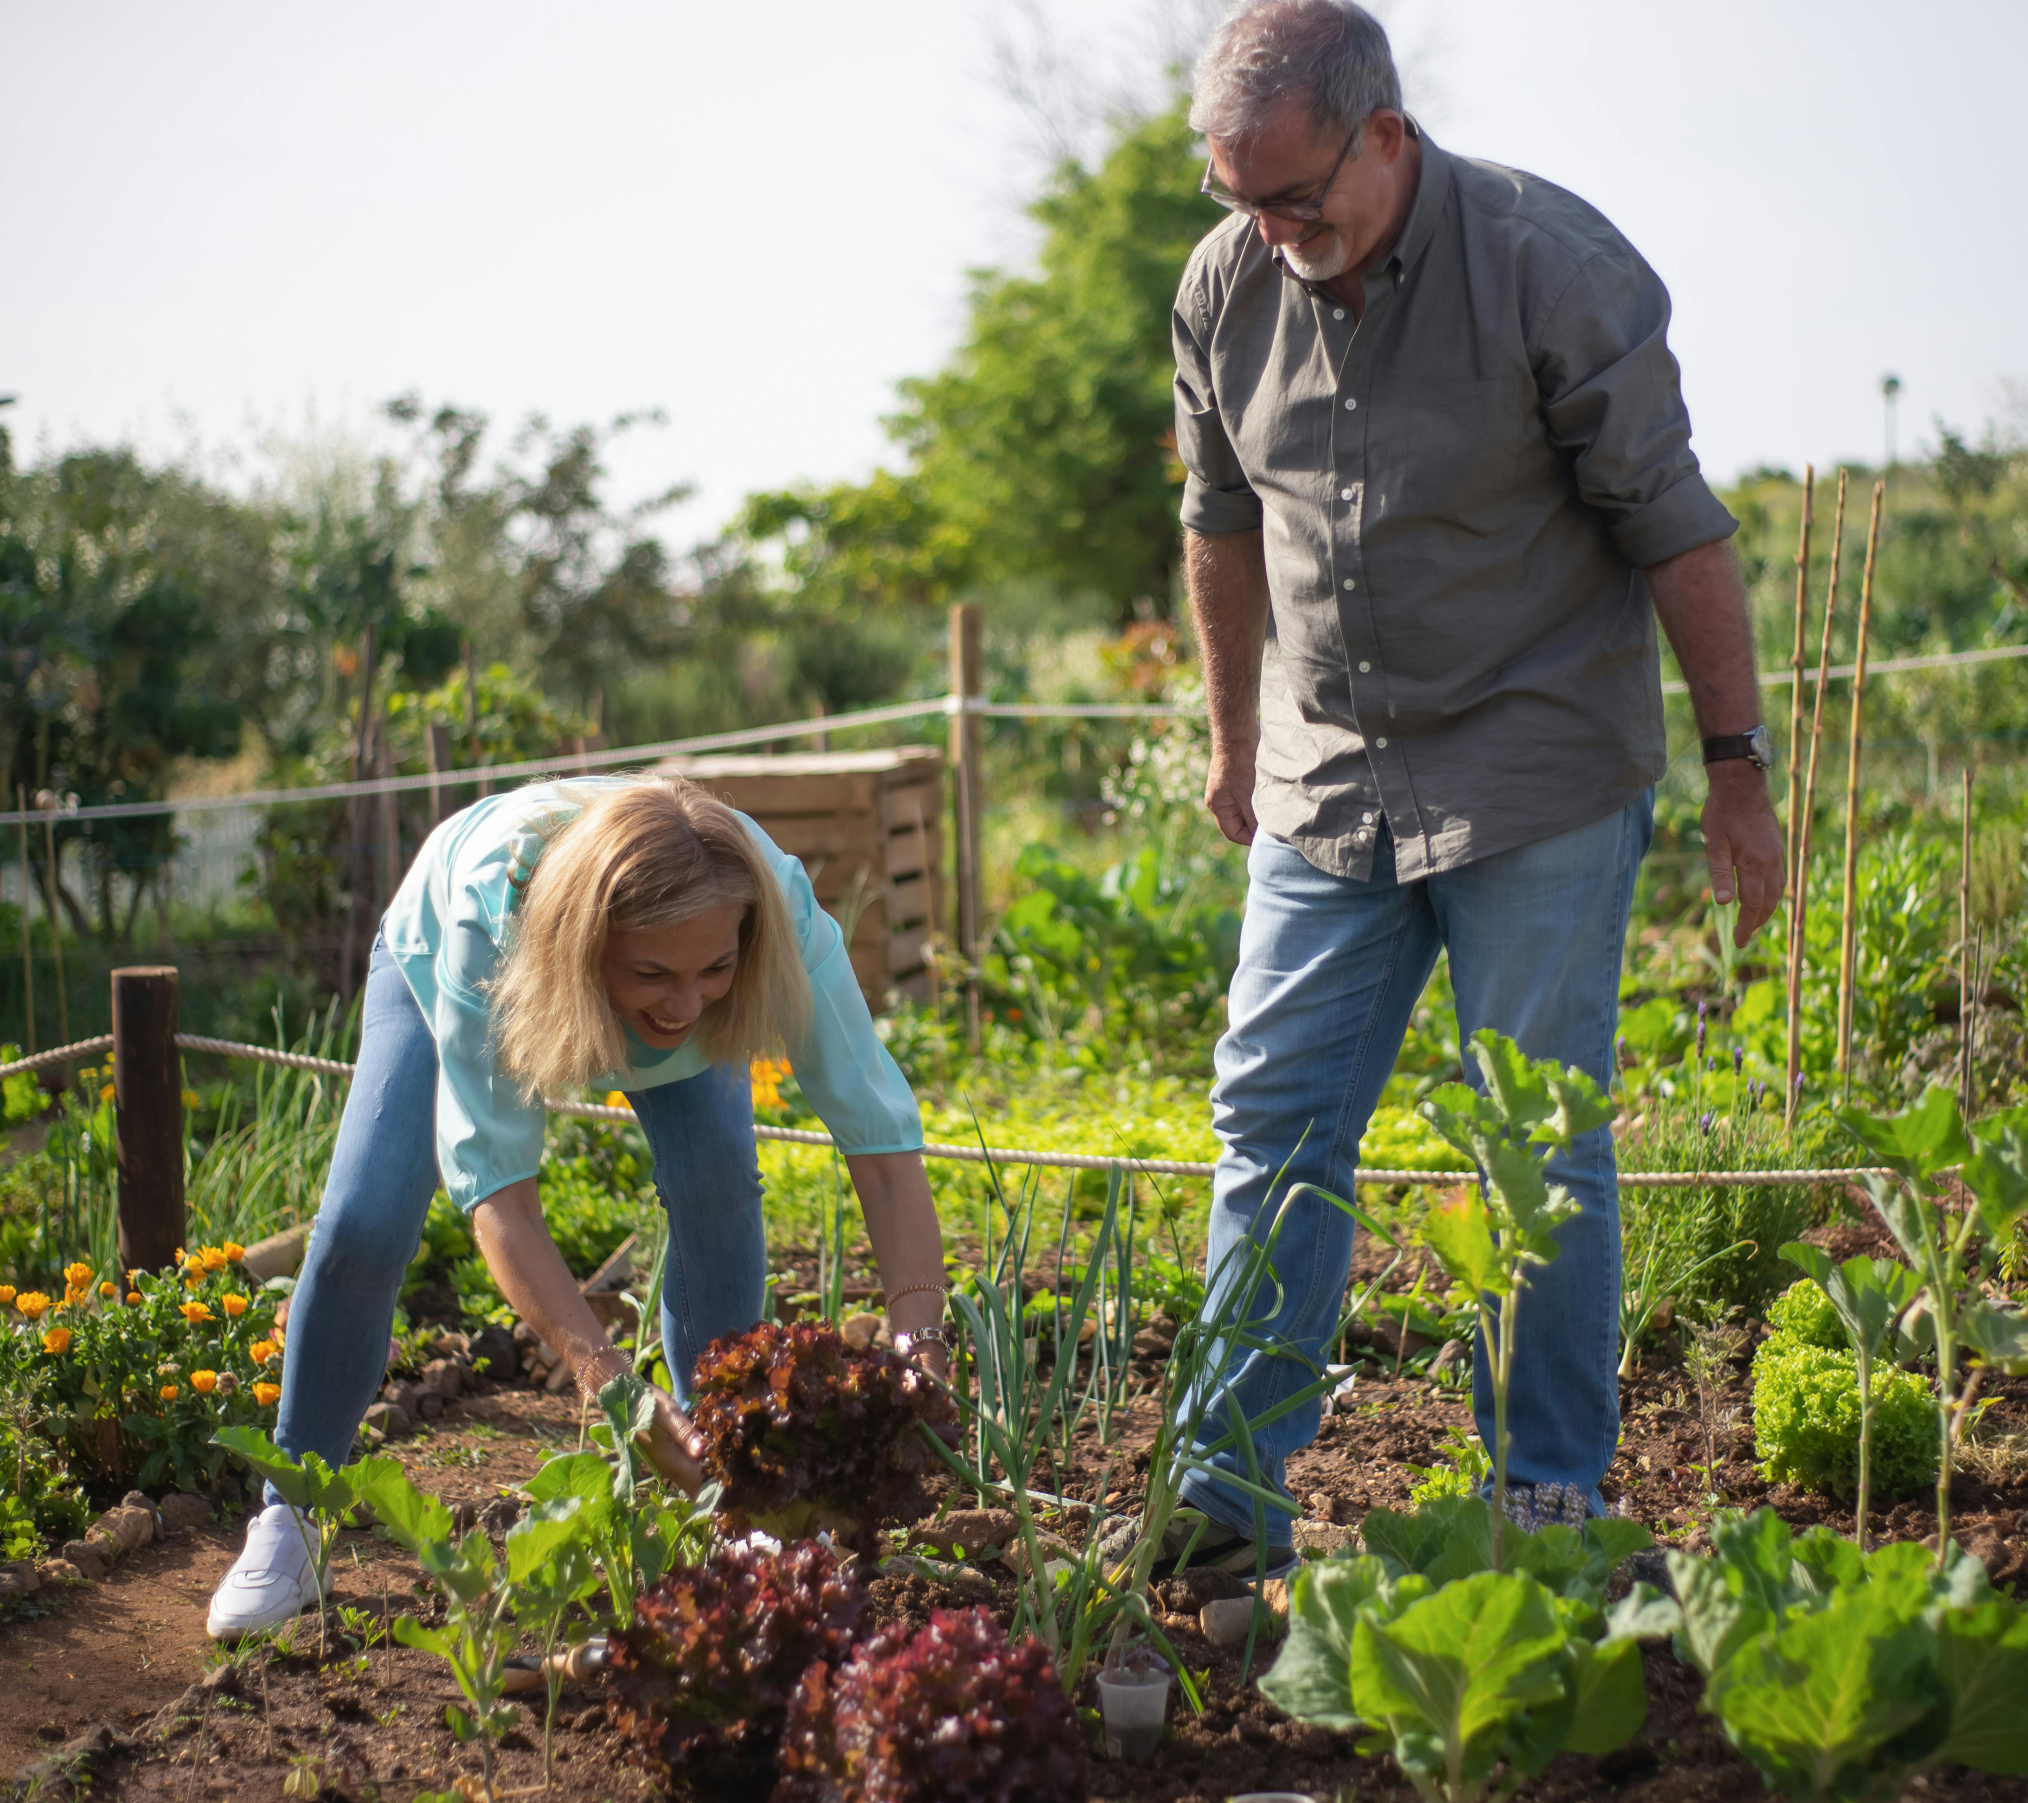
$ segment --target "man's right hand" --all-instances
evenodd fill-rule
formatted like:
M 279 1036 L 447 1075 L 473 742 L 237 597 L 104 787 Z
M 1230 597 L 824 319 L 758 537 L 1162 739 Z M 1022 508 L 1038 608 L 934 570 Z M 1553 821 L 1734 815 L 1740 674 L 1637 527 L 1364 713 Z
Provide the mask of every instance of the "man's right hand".
M 1250 846 L 1258 827 L 1254 806 L 1256 741 L 1242 745 L 1213 746 L 1204 800 L 1223 834 L 1234 843 Z

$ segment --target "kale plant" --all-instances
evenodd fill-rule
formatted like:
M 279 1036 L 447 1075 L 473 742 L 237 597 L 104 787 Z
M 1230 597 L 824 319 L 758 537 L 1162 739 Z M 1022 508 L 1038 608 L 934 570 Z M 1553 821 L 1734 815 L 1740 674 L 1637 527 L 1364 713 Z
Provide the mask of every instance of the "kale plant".
M 672 1788 L 679 1780 L 710 1796 L 764 1798 L 774 1781 L 775 1757 L 792 1696 L 814 1662 L 842 1662 L 859 1633 L 870 1599 L 824 1545 L 804 1539 L 771 1553 L 740 1546 L 720 1547 L 700 1566 L 676 1568 L 639 1599 L 632 1625 L 610 1637 L 609 1715 L 633 1759 Z
M 1080 1729 L 1045 1649 L 1032 1635 L 1013 1645 L 987 1609 L 935 1612 L 924 1629 L 892 1627 L 869 1639 L 841 1666 L 811 1665 L 797 1691 L 782 1748 L 782 1780 L 773 1803 L 827 1803 L 842 1796 L 864 1803 L 1079 1803 L 1088 1795 Z
M 922 1479 L 937 1459 L 928 1436 L 956 1445 L 956 1412 L 948 1391 L 908 1361 L 877 1347 L 857 1352 L 826 1326 L 768 1323 L 712 1342 L 698 1360 L 691 1393 L 690 1416 L 706 1442 L 706 1469 L 723 1487 L 723 1516 L 734 1529 L 757 1527 L 782 1540 L 827 1530 L 842 1544 L 870 1554 L 880 1527 L 914 1522 L 929 1510 Z

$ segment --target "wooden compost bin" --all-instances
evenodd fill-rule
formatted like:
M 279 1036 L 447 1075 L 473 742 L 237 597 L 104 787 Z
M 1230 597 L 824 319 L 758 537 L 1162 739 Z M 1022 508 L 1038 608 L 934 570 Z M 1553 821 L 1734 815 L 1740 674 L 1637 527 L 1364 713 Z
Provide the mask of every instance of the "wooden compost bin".
M 929 999 L 928 941 L 940 916 L 944 755 L 934 746 L 873 751 L 674 757 L 661 762 L 659 770 L 689 777 L 756 821 L 779 846 L 802 860 L 821 904 L 846 928 L 853 969 L 870 1007 L 879 1012 L 891 987 L 917 1000 Z

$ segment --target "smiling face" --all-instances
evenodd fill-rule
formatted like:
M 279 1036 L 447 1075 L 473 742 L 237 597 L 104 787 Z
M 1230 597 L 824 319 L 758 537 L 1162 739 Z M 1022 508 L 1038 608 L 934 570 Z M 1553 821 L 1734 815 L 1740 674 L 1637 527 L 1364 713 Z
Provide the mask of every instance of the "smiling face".
M 607 997 L 621 1021 L 652 1049 L 670 1050 L 686 1041 L 706 1007 L 725 996 L 734 982 L 740 950 L 740 932 L 748 909 L 730 902 L 717 904 L 677 924 L 650 930 L 610 930 L 601 966 Z
M 1292 103 L 1280 109 L 1257 135 L 1238 143 L 1210 138 L 1213 178 L 1231 194 L 1260 206 L 1322 200 L 1323 218 L 1298 222 L 1265 210 L 1256 215 L 1256 227 L 1265 243 L 1280 249 L 1292 272 L 1307 281 L 1322 283 L 1371 265 L 1392 246 L 1412 206 L 1420 163 L 1401 114 L 1385 107 L 1368 116 L 1359 152 L 1339 164 L 1327 190 L 1323 186 L 1346 142 L 1344 134 L 1320 132 L 1306 104 Z

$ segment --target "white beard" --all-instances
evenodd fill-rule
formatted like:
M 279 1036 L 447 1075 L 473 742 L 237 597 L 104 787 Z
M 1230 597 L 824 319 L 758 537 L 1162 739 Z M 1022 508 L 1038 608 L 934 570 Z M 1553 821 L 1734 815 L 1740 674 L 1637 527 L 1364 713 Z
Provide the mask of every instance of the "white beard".
M 1314 251 L 1307 245 L 1285 245 L 1281 254 L 1291 270 L 1306 282 L 1319 283 L 1331 280 L 1343 273 L 1350 264 L 1350 254 L 1342 238 L 1333 233 L 1328 240 L 1328 249 L 1320 246 Z

